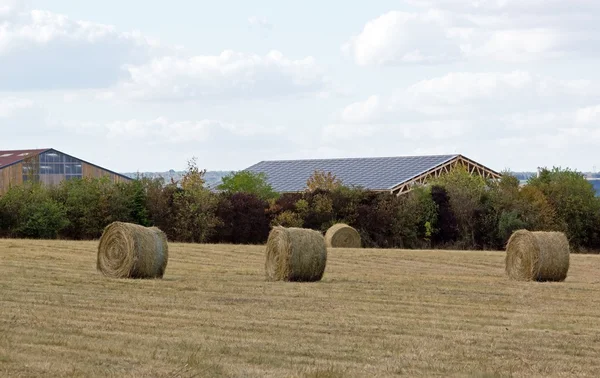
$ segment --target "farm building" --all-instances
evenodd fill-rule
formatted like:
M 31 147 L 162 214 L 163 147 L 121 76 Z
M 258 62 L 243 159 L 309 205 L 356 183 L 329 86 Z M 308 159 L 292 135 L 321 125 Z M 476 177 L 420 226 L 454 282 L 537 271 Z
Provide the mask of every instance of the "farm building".
M 361 158 L 326 159 L 262 161 L 246 169 L 248 171 L 266 174 L 268 182 L 274 190 L 282 193 L 289 192 L 300 192 L 305 190 L 308 178 L 316 171 L 330 172 L 342 181 L 344 185 L 361 187 L 368 190 L 377 191 L 387 191 L 399 195 L 410 191 L 414 185 L 425 184 L 428 179 L 449 171 L 453 167 L 462 163 L 473 174 L 477 174 L 489 178 L 501 178 L 499 173 L 459 154 L 448 155 L 412 156 Z
M 35 180 L 47 185 L 57 184 L 64 180 L 87 177 L 93 178 L 97 177 L 108 176 L 115 182 L 129 181 L 131 178 L 111 171 L 61 152 L 54 149 L 37 149 L 33 150 L 22 150 L 0 151 L 0 194 L 5 193 L 11 186 L 19 185 L 28 180 Z

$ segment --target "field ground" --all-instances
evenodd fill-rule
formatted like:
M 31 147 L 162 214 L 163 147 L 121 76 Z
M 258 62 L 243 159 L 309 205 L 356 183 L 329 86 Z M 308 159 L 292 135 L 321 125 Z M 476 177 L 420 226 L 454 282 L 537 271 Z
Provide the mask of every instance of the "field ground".
M 0 240 L 0 377 L 62 376 L 107 377 L 327 377 L 436 376 L 492 377 L 497 376 L 600 376 L 600 255 L 572 255 L 569 276 L 564 283 L 519 283 L 509 281 L 504 274 L 504 253 L 383 250 L 330 250 L 324 281 L 316 283 L 271 283 L 264 281 L 264 247 L 170 244 L 170 257 L 164 280 L 118 280 L 106 278 L 95 270 L 97 242 Z

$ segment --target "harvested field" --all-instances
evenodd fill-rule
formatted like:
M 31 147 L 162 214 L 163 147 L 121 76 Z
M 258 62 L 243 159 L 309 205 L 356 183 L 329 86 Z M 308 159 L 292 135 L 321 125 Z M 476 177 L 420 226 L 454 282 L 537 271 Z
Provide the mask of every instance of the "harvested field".
M 510 281 L 504 273 L 504 252 L 470 252 L 337 249 L 329 251 L 324 278 L 315 283 L 266 282 L 264 269 L 265 247 L 169 244 L 169 266 L 162 280 L 109 279 L 96 271 L 97 242 L 0 240 L 0 376 L 153 377 L 286 377 L 489 376 L 600 376 L 600 277 L 600 256 L 572 255 L 568 278 L 563 282 L 542 283 Z

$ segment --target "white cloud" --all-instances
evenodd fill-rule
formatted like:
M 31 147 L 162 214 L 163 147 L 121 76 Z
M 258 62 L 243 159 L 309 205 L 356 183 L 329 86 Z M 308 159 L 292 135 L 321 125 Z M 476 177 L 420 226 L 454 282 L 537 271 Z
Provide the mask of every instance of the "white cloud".
M 281 127 L 268 127 L 251 124 L 240 124 L 208 119 L 196 121 L 173 121 L 164 116 L 149 120 L 135 119 L 111 122 L 105 125 L 93 124 L 87 126 L 96 133 L 100 129 L 106 129 L 106 137 L 130 140 L 144 140 L 157 144 L 166 142 L 174 144 L 200 142 L 221 138 L 224 133 L 235 137 L 249 137 L 269 135 L 279 135 L 285 130 Z M 76 127 L 80 129 L 81 125 L 70 125 L 71 130 Z
M 577 123 L 584 124 L 596 124 L 599 131 L 600 131 L 600 105 L 594 105 L 596 106 L 591 106 L 578 109 L 575 116 Z
M 11 117 L 15 113 L 19 111 L 31 108 L 34 104 L 32 100 L 27 99 L 11 97 L 3 98 L 0 97 L 0 118 L 6 118 Z
M 349 123 L 362 123 L 371 121 L 379 115 L 382 111 L 380 96 L 374 95 L 365 100 L 353 103 L 344 108 L 341 115 L 341 121 Z
M 496 72 L 475 73 L 469 72 L 455 72 L 439 77 L 420 81 L 407 87 L 395 90 L 393 95 L 385 97 L 374 95 L 363 101 L 353 103 L 345 107 L 340 113 L 340 120 L 344 123 L 384 123 L 394 122 L 400 119 L 409 120 L 427 118 L 508 114 L 523 112 L 535 109 L 547 112 L 548 108 L 557 109 L 567 109 L 586 101 L 592 101 L 600 97 L 600 86 L 588 80 L 561 80 L 532 74 L 525 71 L 513 71 L 508 73 Z
M 500 12 L 512 16 L 533 14 L 537 15 L 552 14 L 584 14 L 591 11 L 600 9 L 600 5 L 595 0 L 571 0 L 567 2 L 560 0 L 454 0 L 405 0 L 407 2 L 420 7 L 428 8 L 433 7 L 453 11 L 468 12 L 472 14 L 491 14 L 496 15 Z
M 373 95 L 360 102 L 351 103 L 337 113 L 337 121 L 322 128 L 322 143 L 333 146 L 342 142 L 348 151 L 364 153 L 371 146 L 378 146 L 370 152 L 380 156 L 385 155 L 435 153 L 461 153 L 474 158 L 485 156 L 483 162 L 499 169 L 522 167 L 525 160 L 528 164 L 573 166 L 589 160 L 586 156 L 593 152 L 591 147 L 600 142 L 600 83 L 589 80 L 567 80 L 547 77 L 524 71 L 475 73 L 459 72 L 421 81 L 396 90 L 389 96 Z
M 73 19 L 65 15 L 43 10 L 27 10 L 21 2 L 2 2 L 0 23 L 0 91 L 11 92 L 17 91 L 66 90 L 78 91 L 85 96 L 91 95 L 102 100 L 119 98 L 124 99 L 179 100 L 277 97 L 305 93 L 317 95 L 331 92 L 323 73 L 313 57 L 309 56 L 292 59 L 275 50 L 263 55 L 224 50 L 220 55 L 196 55 L 186 49 L 163 45 L 138 32 L 120 32 L 115 26 Z M 270 25 L 264 17 L 249 17 L 249 23 L 263 27 Z M 65 100 L 72 100 L 74 95 L 68 95 Z
M 70 19 L 68 16 L 41 10 L 26 11 L 9 5 L 3 8 L 3 22 L 0 18 L 0 58 L 2 65 L 0 72 L 0 90 L 22 90 L 105 87 L 116 83 L 123 73 L 120 68 L 127 63 L 133 64 L 145 62 L 158 48 L 158 44 L 137 32 L 121 33 L 114 26 Z
M 267 29 L 271 29 L 273 28 L 273 24 L 268 21 L 266 17 L 255 16 L 252 16 L 248 17 L 248 23 L 251 27 L 255 27 Z
M 470 129 L 470 125 L 464 121 L 458 120 L 409 122 L 399 119 L 395 124 L 329 124 L 323 128 L 321 136 L 324 143 L 327 144 L 335 145 L 342 141 L 359 144 L 376 144 L 371 142 L 390 140 L 398 141 L 400 144 L 405 143 L 412 143 L 423 139 L 446 140 L 461 136 Z M 388 143 L 384 143 L 386 148 L 397 148 Z
M 279 51 L 271 51 L 266 55 L 246 54 L 227 50 L 216 56 L 196 56 L 188 58 L 174 57 L 158 58 L 147 64 L 126 66 L 130 78 L 121 85 L 121 89 L 134 98 L 141 99 L 168 100 L 181 100 L 247 97 L 259 98 L 283 96 L 307 92 L 318 93 L 326 88 L 325 79 L 314 58 L 308 57 L 298 60 L 294 60 L 284 57 Z
M 519 63 L 579 55 L 596 55 L 597 51 L 592 47 L 600 42 L 600 3 L 585 0 L 563 1 L 466 1 L 414 1 L 421 8 L 412 13 L 391 11 L 367 22 L 361 32 L 344 45 L 343 49 L 351 54 L 358 65 L 393 65 L 417 63 L 437 63 L 482 58 L 511 63 Z
M 411 13 L 395 11 L 391 11 L 367 23 L 360 34 L 354 37 L 342 47 L 344 51 L 351 54 L 358 65 L 379 65 L 403 63 L 435 63 L 453 60 L 460 58 L 462 54 L 460 48 L 448 33 L 449 21 L 444 14 L 434 11 L 430 11 L 422 13 Z
M 568 45 L 568 38 L 556 30 L 548 29 L 534 29 L 516 30 L 512 29 L 492 32 L 486 42 L 477 50 L 472 53 L 475 55 L 489 57 L 498 61 L 515 62 L 525 62 L 533 60 L 537 58 L 547 58 L 549 59 L 563 56 L 568 52 L 561 47 Z
M 172 122 L 163 117 L 148 121 L 135 119 L 124 121 L 118 121 L 110 123 L 106 126 L 109 138 L 117 138 L 138 139 L 140 138 L 153 139 L 160 143 L 168 142 L 172 143 L 191 142 L 198 142 L 205 141 L 210 135 L 212 128 L 220 127 L 219 122 L 210 120 L 194 121 Z

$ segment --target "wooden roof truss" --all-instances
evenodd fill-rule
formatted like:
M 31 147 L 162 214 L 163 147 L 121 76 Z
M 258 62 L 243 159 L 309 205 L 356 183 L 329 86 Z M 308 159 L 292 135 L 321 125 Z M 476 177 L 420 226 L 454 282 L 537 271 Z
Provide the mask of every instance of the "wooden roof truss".
M 425 185 L 430 178 L 437 178 L 446 173 L 448 173 L 454 168 L 461 164 L 466 167 L 471 174 L 476 174 L 488 179 L 498 179 L 502 176 L 500 174 L 478 163 L 459 155 L 453 159 L 406 181 L 392 188 L 391 193 L 398 195 L 398 196 L 409 192 L 416 186 Z

